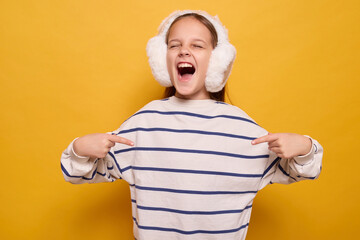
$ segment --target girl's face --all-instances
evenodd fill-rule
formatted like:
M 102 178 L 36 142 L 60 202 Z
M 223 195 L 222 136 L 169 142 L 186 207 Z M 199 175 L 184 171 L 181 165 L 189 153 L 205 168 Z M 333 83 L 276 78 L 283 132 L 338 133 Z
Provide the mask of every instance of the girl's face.
M 193 17 L 186 17 L 176 22 L 171 28 L 168 39 L 167 60 L 167 68 L 172 82 L 176 90 L 175 96 L 181 98 L 196 100 L 210 98 L 205 86 L 205 81 L 209 60 L 213 49 L 212 44 L 211 34 L 207 27 Z

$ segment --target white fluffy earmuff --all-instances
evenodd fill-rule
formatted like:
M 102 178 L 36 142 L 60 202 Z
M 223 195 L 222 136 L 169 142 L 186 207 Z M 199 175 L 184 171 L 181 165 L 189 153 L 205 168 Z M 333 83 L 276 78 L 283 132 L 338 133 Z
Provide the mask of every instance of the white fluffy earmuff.
M 234 59 L 235 59 L 236 51 L 235 47 L 229 43 L 227 29 L 222 24 L 217 16 L 213 17 L 204 11 L 194 10 L 186 10 L 182 11 L 176 11 L 171 14 L 165 19 L 162 22 L 160 26 L 158 35 L 152 38 L 148 41 L 146 49 L 149 60 L 150 67 L 155 78 L 163 87 L 171 87 L 172 85 L 167 68 L 166 57 L 167 52 L 166 35 L 173 21 L 180 16 L 189 13 L 196 13 L 203 16 L 213 24 L 218 36 L 218 41 L 217 45 L 213 50 L 210 58 L 205 81 L 205 85 L 208 92 L 219 92 L 225 85 L 231 70 Z

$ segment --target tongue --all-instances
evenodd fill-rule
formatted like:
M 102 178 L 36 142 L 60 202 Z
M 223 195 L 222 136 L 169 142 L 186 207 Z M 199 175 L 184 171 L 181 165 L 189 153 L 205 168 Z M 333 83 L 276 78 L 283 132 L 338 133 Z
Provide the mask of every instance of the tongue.
M 192 78 L 193 74 L 184 74 L 180 76 L 180 80 L 190 80 Z

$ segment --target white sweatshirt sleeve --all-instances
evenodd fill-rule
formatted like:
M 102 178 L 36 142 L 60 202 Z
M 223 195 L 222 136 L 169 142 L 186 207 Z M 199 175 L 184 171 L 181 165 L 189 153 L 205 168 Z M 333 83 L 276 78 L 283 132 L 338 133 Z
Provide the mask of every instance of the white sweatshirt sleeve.
M 291 159 L 284 159 L 277 157 L 275 153 L 270 152 L 269 160 L 261 182 L 260 189 L 264 187 L 268 184 L 277 183 L 288 184 L 308 179 L 316 179 L 319 177 L 322 167 L 322 163 L 323 149 L 321 145 L 315 140 L 310 137 L 312 143 L 312 147 L 310 152 L 305 155 L 295 157 Z
M 129 151 L 119 157 L 116 153 L 118 150 L 123 151 L 132 148 L 132 146 L 119 143 L 115 143 L 115 144 L 104 158 L 93 158 L 78 156 L 73 149 L 73 144 L 76 139 L 75 138 L 63 152 L 61 158 L 61 169 L 66 181 L 76 184 L 88 183 L 111 182 L 122 178 L 127 181 L 131 181 L 132 173 L 131 167 L 134 160 L 134 151 Z M 121 131 L 133 127 L 134 121 L 125 121 L 118 129 L 112 132 L 108 132 L 108 134 L 115 134 L 128 139 L 136 143 L 136 132 L 122 133 L 119 135 Z M 126 177 L 123 176 L 124 168 L 126 172 Z
M 114 181 L 117 179 L 121 179 L 121 170 L 115 165 L 118 165 L 117 161 L 114 156 L 113 151 L 113 147 L 109 152 L 104 158 L 91 158 L 87 157 L 79 156 L 74 152 L 73 148 L 73 144 L 76 139 L 74 139 L 62 154 L 61 159 L 61 167 L 65 180 L 72 183 L 76 184 L 87 183 L 110 182 Z
M 108 182 L 112 182 L 118 179 L 123 179 L 131 184 L 134 180 L 132 167 L 136 158 L 136 152 L 131 149 L 137 145 L 137 131 L 132 131 L 145 122 L 140 118 L 134 117 L 138 114 L 135 113 L 121 124 L 119 128 L 107 134 L 114 134 L 130 140 L 134 142 L 135 146 L 130 146 L 125 144 L 117 143 L 113 146 L 104 158 L 93 158 L 78 156 L 73 149 L 73 144 L 76 139 L 74 139 L 64 151 L 61 157 L 61 167 L 65 180 L 74 184 Z M 138 112 L 143 110 L 147 105 L 138 111 Z

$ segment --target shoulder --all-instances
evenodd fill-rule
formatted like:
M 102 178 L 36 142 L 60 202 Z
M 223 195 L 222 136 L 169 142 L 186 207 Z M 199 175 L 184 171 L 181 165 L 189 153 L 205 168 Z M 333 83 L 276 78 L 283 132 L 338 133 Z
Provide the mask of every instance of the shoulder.
M 154 100 L 150 102 L 140 109 L 139 111 L 153 109 L 158 109 L 163 107 L 165 103 L 169 100 L 169 98 L 166 98 L 162 99 Z
M 240 108 L 236 106 L 230 104 L 224 103 L 220 102 L 222 103 L 218 103 L 221 114 L 228 116 L 231 118 L 239 120 L 237 126 L 242 127 L 240 128 L 245 128 L 257 137 L 268 134 L 267 133 L 267 131 L 258 123 L 243 110 Z
M 145 105 L 130 116 L 123 122 L 118 130 L 115 131 L 119 132 L 119 129 L 123 129 L 132 128 L 136 127 L 144 118 L 145 117 L 149 115 L 143 113 L 150 113 L 157 110 L 161 109 L 162 101 L 163 100 L 153 100 Z
M 225 114 L 229 114 L 241 117 L 244 117 L 255 122 L 245 111 L 238 107 L 227 103 L 221 102 L 214 102 L 219 106 L 218 108 Z
M 148 103 L 141 108 L 128 118 L 124 123 L 130 121 L 128 120 L 133 120 L 136 115 L 136 119 L 140 118 L 138 116 L 138 115 L 140 116 L 144 114 L 142 113 L 146 113 L 154 111 L 158 111 L 162 109 L 163 109 L 164 103 L 167 100 L 165 99 L 162 99 L 158 100 L 154 100 Z

